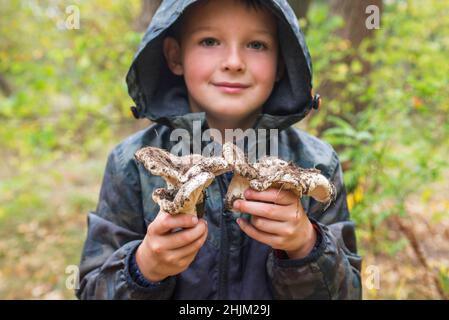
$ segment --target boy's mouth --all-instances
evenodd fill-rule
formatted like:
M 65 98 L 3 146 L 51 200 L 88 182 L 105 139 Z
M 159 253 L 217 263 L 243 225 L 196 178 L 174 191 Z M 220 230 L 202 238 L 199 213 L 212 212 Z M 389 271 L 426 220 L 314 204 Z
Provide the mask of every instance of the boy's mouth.
M 251 86 L 244 84 L 240 83 L 222 82 L 218 82 L 212 84 L 215 86 L 221 91 L 225 93 L 239 93 Z

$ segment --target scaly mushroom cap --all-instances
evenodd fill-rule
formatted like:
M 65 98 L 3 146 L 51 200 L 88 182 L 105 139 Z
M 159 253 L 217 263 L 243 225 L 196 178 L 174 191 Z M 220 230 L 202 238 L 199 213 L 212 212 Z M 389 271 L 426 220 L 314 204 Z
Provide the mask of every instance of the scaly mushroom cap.
M 144 167 L 154 175 L 161 176 L 167 183 L 169 189 L 182 187 L 183 179 L 184 174 L 191 168 L 194 163 L 198 163 L 203 156 L 195 154 L 178 157 L 162 149 L 154 147 L 145 147 L 135 152 L 135 158 L 144 165 Z
M 136 159 L 144 165 L 144 167 L 154 175 L 161 176 L 167 183 L 167 188 L 160 188 L 153 191 L 152 198 L 160 207 L 164 211 L 170 214 L 179 214 L 184 213 L 194 215 L 201 217 L 204 212 L 202 204 L 204 200 L 204 191 L 212 182 L 217 174 L 219 175 L 230 170 L 227 162 L 222 157 L 203 157 L 200 155 L 190 155 L 179 157 L 159 148 L 151 147 L 146 147 L 137 151 L 135 155 Z
M 267 157 L 254 164 L 255 169 L 259 172 L 259 178 L 250 181 L 251 188 L 261 191 L 271 187 L 280 188 L 293 191 L 300 197 L 304 195 L 309 196 L 320 202 L 329 204 L 335 199 L 336 193 L 335 186 L 317 169 L 304 169 L 282 160 L 270 157 Z
M 229 186 L 225 204 L 226 208 L 231 209 L 233 202 L 237 199 L 244 199 L 243 192 L 249 187 L 258 191 L 263 191 L 271 187 L 292 191 L 300 197 L 304 195 L 309 196 L 320 202 L 326 203 L 326 209 L 335 200 L 336 190 L 334 185 L 316 169 L 303 169 L 285 161 L 274 157 L 265 157 L 261 159 L 253 165 L 246 162 L 243 152 L 237 147 L 231 143 L 226 143 L 223 147 L 223 157 L 227 160 L 234 171 L 234 176 Z
M 226 161 L 231 169 L 233 170 L 235 175 L 241 176 L 246 178 L 250 180 L 258 177 L 258 173 L 251 164 L 249 164 L 247 159 L 244 154 L 242 150 L 232 143 L 228 142 L 223 145 L 222 149 L 222 153 L 223 157 Z
M 197 215 L 201 219 L 203 212 L 201 205 L 204 200 L 204 191 L 211 183 L 215 177 L 212 173 L 206 172 L 202 172 L 186 183 L 179 189 L 171 189 L 159 188 L 154 191 L 152 195 L 152 198 L 160 207 L 163 211 L 172 214 L 180 214 L 184 213 L 193 215 Z

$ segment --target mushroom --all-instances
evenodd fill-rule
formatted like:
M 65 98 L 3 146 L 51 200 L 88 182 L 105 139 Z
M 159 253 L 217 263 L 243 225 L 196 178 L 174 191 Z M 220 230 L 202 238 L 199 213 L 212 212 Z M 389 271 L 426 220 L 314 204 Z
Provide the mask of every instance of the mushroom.
M 250 188 L 259 191 L 263 191 L 271 187 L 280 189 L 289 190 L 295 193 L 300 198 L 304 195 L 309 196 L 318 201 L 326 204 L 325 209 L 335 200 L 336 194 L 335 186 L 325 177 L 321 173 L 319 169 L 304 169 L 285 161 L 275 157 L 264 157 L 254 164 L 249 164 L 242 150 L 229 141 L 223 147 L 223 156 L 235 173 L 229 185 L 225 200 L 225 207 L 232 211 L 233 202 L 238 199 L 245 199 L 243 194 L 246 189 Z
M 230 170 L 227 162 L 222 157 L 205 157 L 195 154 L 178 157 L 163 149 L 152 147 L 145 147 L 135 152 L 135 157 L 137 161 L 143 164 L 146 169 L 154 175 L 161 176 L 167 184 L 167 188 L 159 188 L 153 191 L 152 198 L 160 207 L 164 211 L 172 215 L 184 213 L 202 217 L 204 213 L 204 197 L 205 190 L 212 182 L 216 175 L 220 175 Z
M 244 191 L 250 187 L 250 181 L 257 178 L 258 174 L 255 168 L 248 163 L 247 159 L 242 151 L 236 146 L 233 143 L 229 142 L 223 145 L 222 149 L 222 153 L 223 157 L 227 162 L 231 168 L 234 173 L 230 183 L 229 182 L 228 190 L 225 197 L 225 208 L 232 211 L 233 202 L 238 199 L 244 199 Z
M 135 153 L 136 160 L 144 165 L 146 169 L 154 175 L 161 176 L 167 183 L 167 188 L 159 188 L 153 191 L 152 198 L 164 211 L 173 215 L 183 213 L 195 215 L 201 218 L 204 213 L 204 205 L 205 190 L 212 182 L 216 176 L 232 170 L 234 175 L 229 185 L 225 200 L 225 208 L 232 210 L 232 203 L 238 199 L 244 199 L 244 191 L 249 188 L 259 191 L 265 190 L 271 187 L 293 191 L 300 198 L 304 195 L 310 196 L 320 202 L 326 203 L 325 209 L 335 200 L 336 190 L 334 185 L 316 169 L 303 169 L 283 160 L 273 157 L 264 157 L 254 164 L 249 164 L 242 150 L 229 141 L 223 145 L 222 152 L 223 157 L 205 157 L 195 154 L 178 157 L 162 149 L 153 147 L 144 147 Z

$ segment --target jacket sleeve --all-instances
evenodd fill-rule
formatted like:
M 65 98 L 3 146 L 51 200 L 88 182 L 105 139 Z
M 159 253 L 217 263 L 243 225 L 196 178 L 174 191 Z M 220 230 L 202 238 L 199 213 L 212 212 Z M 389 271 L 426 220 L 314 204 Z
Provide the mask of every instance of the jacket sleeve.
M 125 161 L 119 144 L 109 155 L 103 180 L 96 212 L 88 213 L 88 231 L 80 263 L 80 280 L 79 287 L 75 293 L 79 299 L 168 299 L 172 296 L 175 284 L 175 277 L 170 277 L 155 285 L 144 287 L 138 284 L 130 271 L 130 267 L 134 253 L 144 237 L 146 230 L 143 214 L 140 183 L 137 167 L 134 161 Z
M 357 254 L 354 224 L 350 221 L 342 170 L 338 157 L 334 154 L 337 164 L 331 179 L 337 190 L 337 195 L 336 199 L 325 212 L 321 213 L 323 205 L 312 199 L 307 213 L 321 234 L 321 242 L 308 256 L 302 259 L 280 259 L 272 250 L 267 261 L 267 271 L 270 278 L 274 298 L 279 299 L 361 299 L 362 295 L 360 272 L 361 272 L 361 258 Z

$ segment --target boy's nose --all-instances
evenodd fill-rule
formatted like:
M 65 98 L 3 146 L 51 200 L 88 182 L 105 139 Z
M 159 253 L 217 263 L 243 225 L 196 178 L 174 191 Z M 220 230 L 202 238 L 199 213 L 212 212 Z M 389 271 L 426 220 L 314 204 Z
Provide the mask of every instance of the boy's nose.
M 246 66 L 245 65 L 244 59 L 242 59 L 241 54 L 238 49 L 234 48 L 232 48 L 228 50 L 228 51 L 222 65 L 222 69 L 226 71 L 237 71 L 241 72 L 245 71 Z

